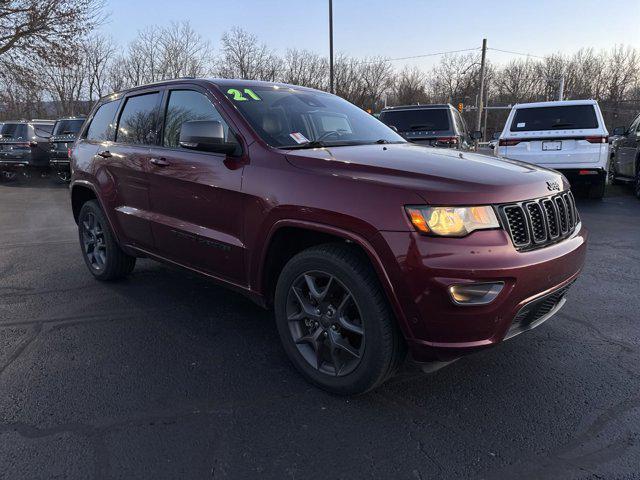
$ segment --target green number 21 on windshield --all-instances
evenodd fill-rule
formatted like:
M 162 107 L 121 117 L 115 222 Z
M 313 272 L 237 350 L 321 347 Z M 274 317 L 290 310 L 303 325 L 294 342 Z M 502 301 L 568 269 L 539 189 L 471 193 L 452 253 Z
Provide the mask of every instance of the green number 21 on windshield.
M 242 91 L 232 88 L 227 91 L 228 95 L 232 96 L 234 101 L 246 101 L 250 99 L 260 101 L 261 99 L 252 89 L 246 88 Z M 250 98 L 245 97 L 246 94 Z

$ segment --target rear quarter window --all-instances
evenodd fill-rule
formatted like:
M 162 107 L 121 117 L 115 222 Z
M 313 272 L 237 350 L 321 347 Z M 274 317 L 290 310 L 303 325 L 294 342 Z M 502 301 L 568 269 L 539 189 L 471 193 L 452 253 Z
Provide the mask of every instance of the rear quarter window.
M 594 107 L 593 105 L 570 105 L 566 106 L 541 107 L 525 108 L 517 108 L 509 130 L 514 132 L 553 130 L 578 129 L 593 129 L 599 126 Z
M 93 117 L 87 130 L 85 138 L 88 140 L 97 141 L 112 141 L 115 133 L 115 124 L 114 119 L 117 111 L 120 104 L 120 100 L 116 100 L 104 104 L 99 107 Z

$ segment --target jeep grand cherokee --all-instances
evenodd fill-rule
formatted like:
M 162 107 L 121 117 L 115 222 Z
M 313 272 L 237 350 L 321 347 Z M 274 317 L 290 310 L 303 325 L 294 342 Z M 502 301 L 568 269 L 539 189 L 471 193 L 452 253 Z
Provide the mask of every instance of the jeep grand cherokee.
M 140 255 L 197 272 L 241 292 L 265 307 L 273 307 L 282 344 L 291 361 L 307 379 L 328 391 L 353 395 L 374 388 L 394 373 L 408 351 L 414 361 L 423 363 L 426 369 L 496 343 L 543 323 L 564 304 L 566 291 L 579 274 L 585 258 L 586 236 L 566 180 L 556 172 L 528 164 L 458 151 L 412 145 L 375 118 L 335 95 L 291 85 L 235 80 L 181 79 L 140 87 L 105 97 L 96 104 L 72 151 L 72 211 L 77 222 L 82 255 L 89 270 L 98 280 L 115 280 L 131 273 Z

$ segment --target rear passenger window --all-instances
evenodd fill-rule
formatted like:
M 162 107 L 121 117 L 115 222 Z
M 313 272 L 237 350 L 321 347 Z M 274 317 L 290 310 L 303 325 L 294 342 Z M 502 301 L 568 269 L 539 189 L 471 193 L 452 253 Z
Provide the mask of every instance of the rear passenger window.
M 131 97 L 127 99 L 118 123 L 116 141 L 120 143 L 132 144 L 151 145 L 156 143 L 159 121 L 159 93 L 152 93 Z
M 183 123 L 187 121 L 198 120 L 210 120 L 219 121 L 223 127 L 226 141 L 233 142 L 233 134 L 229 133 L 229 127 L 217 110 L 206 96 L 201 93 L 190 90 L 174 90 L 170 92 L 169 101 L 167 107 L 163 143 L 163 147 L 175 148 L 179 148 L 179 142 L 180 130 Z
M 86 138 L 87 140 L 100 141 L 112 141 L 115 133 L 115 125 L 114 118 L 121 100 L 116 100 L 104 104 L 100 106 L 94 115 L 87 131 Z

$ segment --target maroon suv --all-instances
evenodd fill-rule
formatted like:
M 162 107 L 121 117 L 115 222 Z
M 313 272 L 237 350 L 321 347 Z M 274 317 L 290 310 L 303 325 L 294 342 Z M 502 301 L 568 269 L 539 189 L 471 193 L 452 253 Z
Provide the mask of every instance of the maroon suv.
M 264 307 L 273 307 L 282 344 L 293 364 L 314 384 L 336 393 L 351 394 L 367 391 L 391 376 L 409 351 L 412 359 L 428 368 L 498 343 L 544 322 L 564 304 L 566 291 L 579 274 L 585 258 L 587 236 L 565 179 L 559 173 L 531 165 L 469 153 L 417 146 L 406 141 L 378 120 L 337 96 L 306 88 L 254 81 L 181 79 L 140 87 L 103 98 L 95 106 L 72 150 L 72 203 L 84 259 L 91 273 L 99 280 L 115 280 L 132 272 L 137 257 L 148 257 L 195 271 L 242 292 Z

